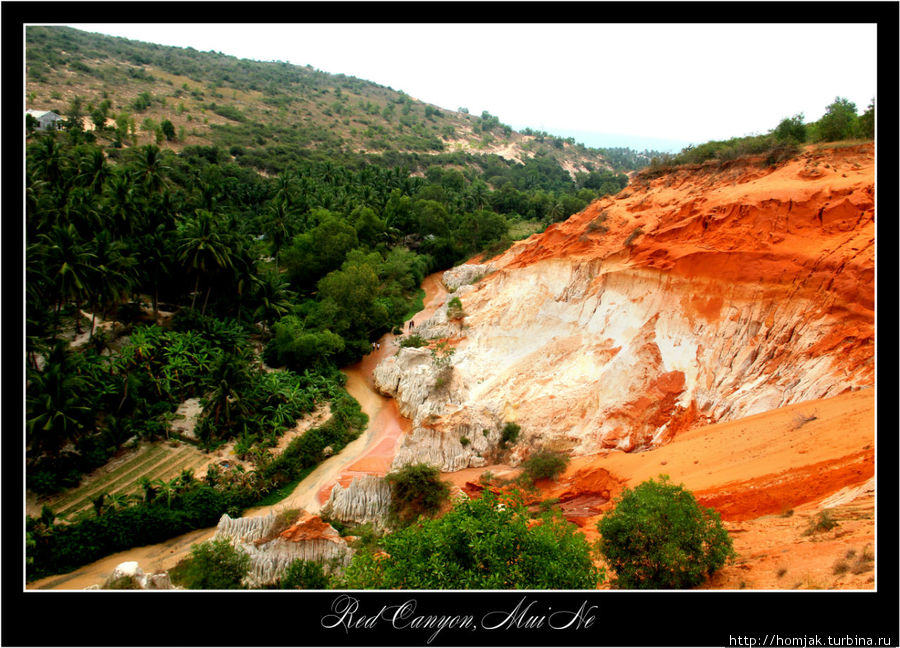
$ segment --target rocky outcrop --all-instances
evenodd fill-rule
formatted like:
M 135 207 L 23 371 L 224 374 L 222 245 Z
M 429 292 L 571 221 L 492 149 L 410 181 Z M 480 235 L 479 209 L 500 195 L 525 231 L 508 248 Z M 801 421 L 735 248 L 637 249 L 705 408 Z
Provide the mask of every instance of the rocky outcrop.
M 101 586 L 93 586 L 87 589 L 143 590 L 164 590 L 177 589 L 172 583 L 168 573 L 163 571 L 151 574 L 145 574 L 136 561 L 128 561 L 119 564 Z
M 379 388 L 397 398 L 400 411 L 414 420 L 413 432 L 405 438 L 394 465 L 423 459 L 449 471 L 479 464 L 495 445 L 503 422 L 516 421 L 523 429 L 510 461 L 516 462 L 538 445 L 584 455 L 607 449 L 638 450 L 664 443 L 680 431 L 710 422 L 732 420 L 801 401 L 823 398 L 874 385 L 874 153 L 870 144 L 823 152 L 812 151 L 774 168 L 752 161 L 677 172 L 637 184 L 514 246 L 492 264 L 496 270 L 464 293 L 465 323 L 454 335 L 446 326 L 446 309 L 440 310 L 419 330 L 444 334 L 455 346 L 452 382 L 437 391 L 428 351 L 407 349 L 383 362 L 376 372 Z
M 271 584 L 280 579 L 286 569 L 293 561 L 298 559 L 322 563 L 326 573 L 339 569 L 349 564 L 353 551 L 336 530 L 317 516 L 302 511 L 293 523 L 281 530 L 280 519 L 274 514 L 252 518 L 231 518 L 226 514 L 221 517 L 214 539 L 226 538 L 241 550 L 245 551 L 251 557 L 251 567 L 245 582 L 249 587 L 254 588 Z
M 361 475 L 353 478 L 350 484 L 345 487 L 338 483 L 332 489 L 328 500 L 322 509 L 322 515 L 327 518 L 336 520 L 347 525 L 357 525 L 370 523 L 377 528 L 385 528 L 390 505 L 390 487 L 383 477 L 372 475 Z
M 445 272 L 442 276 L 442 282 L 449 292 L 455 292 L 460 286 L 476 283 L 495 270 L 493 264 L 464 264 L 453 268 Z

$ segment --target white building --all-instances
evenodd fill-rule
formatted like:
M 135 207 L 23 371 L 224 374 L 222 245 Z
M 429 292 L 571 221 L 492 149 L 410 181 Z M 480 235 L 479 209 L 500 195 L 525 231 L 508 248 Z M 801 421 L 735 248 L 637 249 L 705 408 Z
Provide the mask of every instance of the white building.
M 53 128 L 57 128 L 57 122 L 62 119 L 60 115 L 52 111 L 27 110 L 25 114 L 30 115 L 36 119 L 38 123 L 37 130 L 47 130 Z

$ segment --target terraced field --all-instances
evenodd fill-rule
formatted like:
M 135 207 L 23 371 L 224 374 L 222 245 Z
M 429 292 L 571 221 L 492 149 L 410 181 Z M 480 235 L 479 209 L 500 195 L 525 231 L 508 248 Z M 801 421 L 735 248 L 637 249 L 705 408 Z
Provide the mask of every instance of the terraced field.
M 135 451 L 95 471 L 84 479 L 79 487 L 61 494 L 50 500 L 39 502 L 50 507 L 59 518 L 72 519 L 78 512 L 92 509 L 92 501 L 104 491 L 109 495 L 120 494 L 142 496 L 143 492 L 137 481 L 145 476 L 152 481 L 161 479 L 167 482 L 179 476 L 184 469 L 192 469 L 197 476 L 214 458 L 205 454 L 192 445 L 180 444 L 173 446 L 168 443 L 156 443 L 143 445 Z

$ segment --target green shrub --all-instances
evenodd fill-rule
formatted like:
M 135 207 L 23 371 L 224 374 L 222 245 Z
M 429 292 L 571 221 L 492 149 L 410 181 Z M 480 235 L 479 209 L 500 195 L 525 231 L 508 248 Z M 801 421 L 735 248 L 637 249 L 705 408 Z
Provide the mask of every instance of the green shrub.
M 632 245 L 635 240 L 643 233 L 642 227 L 638 226 L 631 232 L 624 242 L 624 246 L 628 246 Z
M 775 138 L 780 142 L 804 143 L 807 137 L 806 126 L 804 123 L 804 115 L 801 113 L 789 118 L 784 118 L 773 131 Z
M 440 472 L 436 467 L 421 463 L 408 465 L 387 475 L 386 479 L 391 486 L 391 497 L 390 514 L 399 524 L 404 525 L 414 521 L 421 515 L 432 515 L 438 512 L 444 503 L 448 500 L 450 491 L 448 483 L 440 479 Z
M 525 473 L 532 481 L 540 479 L 554 479 L 565 471 L 569 461 L 569 457 L 565 454 L 548 451 L 539 451 L 531 455 L 522 465 Z
M 837 141 L 854 137 L 857 131 L 857 122 L 856 105 L 845 98 L 836 97 L 834 102 L 827 107 L 825 115 L 817 122 L 818 141 Z
M 509 443 L 513 444 L 517 441 L 521 428 L 517 423 L 511 422 L 507 422 L 501 432 L 501 447 L 505 447 Z
M 454 297 L 449 300 L 447 308 L 447 316 L 449 320 L 461 320 L 465 315 L 461 301 L 458 297 Z
M 418 348 L 424 347 L 428 344 L 427 340 L 416 334 L 412 334 L 403 338 L 400 342 L 400 347 L 405 348 L 409 347 Z
M 192 547 L 189 565 L 185 569 L 182 582 L 189 589 L 204 589 L 219 590 L 242 589 L 242 580 L 250 570 L 250 558 L 248 554 L 236 548 L 226 539 L 220 539 L 198 544 Z
M 358 551 L 345 571 L 343 585 L 352 589 L 594 589 L 605 577 L 604 571 L 594 565 L 589 544 L 576 527 L 559 516 L 548 513 L 535 525 L 518 494 L 499 496 L 487 491 L 479 499 L 462 501 L 440 519 L 425 520 L 385 536 L 383 546 L 387 555 Z
M 829 509 L 822 510 L 817 516 L 809 520 L 808 526 L 803 535 L 807 536 L 822 532 L 826 532 L 838 526 L 840 524 L 833 518 L 832 513 Z
M 312 561 L 296 559 L 286 569 L 279 583 L 279 589 L 319 590 L 330 588 L 331 579 L 325 573 L 322 564 Z
M 668 477 L 664 475 L 657 481 L 651 479 L 632 489 L 627 489 L 617 501 L 615 509 L 603 517 L 597 526 L 602 536 L 599 547 L 608 565 L 616 571 L 616 587 L 623 589 L 682 589 L 697 586 L 735 555 L 731 539 L 721 523 L 720 516 L 715 510 L 698 505 L 692 493 L 679 486 L 668 483 Z

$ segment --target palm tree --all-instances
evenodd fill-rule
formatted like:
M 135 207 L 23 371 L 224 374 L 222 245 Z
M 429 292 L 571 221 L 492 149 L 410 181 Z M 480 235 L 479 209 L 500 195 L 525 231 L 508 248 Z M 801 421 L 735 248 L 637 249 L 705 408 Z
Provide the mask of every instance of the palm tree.
M 32 160 L 34 172 L 38 174 L 39 178 L 48 182 L 51 187 L 56 188 L 62 178 L 63 170 L 63 158 L 62 149 L 55 136 L 50 134 L 41 136 L 35 144 L 29 146 L 30 158 Z
M 274 201 L 269 208 L 269 221 L 265 233 L 271 244 L 271 253 L 275 260 L 275 269 L 278 270 L 278 257 L 281 250 L 293 237 L 297 230 L 296 223 L 296 216 L 290 212 L 287 203 L 280 201 Z
M 28 441 L 33 450 L 55 454 L 68 441 L 76 438 L 92 425 L 93 411 L 86 396 L 89 390 L 88 382 L 73 370 L 66 342 L 59 339 L 52 348 L 43 371 L 29 371 L 26 389 L 26 428 Z
M 220 232 L 215 216 L 209 211 L 197 209 L 194 217 L 184 221 L 179 231 L 179 241 L 176 252 L 179 260 L 185 263 L 196 276 L 191 308 L 194 309 L 199 287 L 201 276 L 210 277 L 221 270 L 232 268 L 231 250 L 225 238 Z M 207 289 L 207 300 L 211 289 L 211 281 Z
M 234 354 L 223 354 L 213 367 L 213 390 L 207 395 L 204 410 L 206 416 L 211 416 L 214 424 L 218 427 L 224 415 L 225 426 L 230 426 L 232 419 L 232 413 L 236 410 L 243 415 L 247 410 L 240 393 L 248 382 L 249 374 L 244 360 Z
M 124 173 L 112 173 L 105 187 L 105 196 L 107 207 L 107 217 L 114 232 L 120 236 L 127 236 L 133 234 L 138 228 L 141 215 L 139 210 L 132 180 Z
M 158 492 L 154 482 L 152 482 L 148 477 L 144 476 L 138 479 L 138 483 L 144 492 L 144 502 L 149 504 L 153 502 Z
M 160 478 L 159 478 L 151 482 L 157 492 L 166 496 L 167 503 L 167 507 L 171 508 L 172 499 L 178 490 L 177 478 L 167 482 Z
M 79 313 L 81 303 L 89 297 L 90 278 L 96 261 L 96 256 L 85 242 L 80 239 L 74 225 L 70 223 L 66 226 L 56 225 L 49 232 L 38 237 L 44 248 L 47 276 L 55 289 L 57 319 L 63 301 L 74 300 L 76 305 L 76 331 L 81 334 Z
M 80 185 L 88 188 L 93 192 L 97 194 L 102 192 L 104 184 L 111 174 L 110 168 L 106 161 L 106 157 L 102 149 L 97 148 L 93 148 L 89 153 L 81 158 L 79 162 L 78 173 L 76 179 Z
M 127 494 L 123 492 L 117 492 L 119 493 L 106 494 L 106 499 L 105 506 L 107 510 L 116 510 L 129 507 L 131 503 L 135 501 L 135 496 L 131 494 Z
M 149 193 L 160 193 L 164 187 L 168 185 L 168 180 L 164 174 L 171 168 L 163 163 L 160 149 L 153 145 L 147 145 L 140 148 L 140 154 L 135 162 L 134 179 Z
M 560 221 L 565 215 L 565 208 L 562 202 L 558 197 L 552 201 L 547 212 L 547 215 L 551 223 Z
M 94 508 L 95 514 L 99 518 L 102 514 L 107 495 L 106 491 L 102 492 L 91 500 Z
M 256 278 L 254 296 L 258 304 L 253 312 L 252 317 L 255 322 L 261 321 L 268 325 L 290 312 L 292 293 L 288 290 L 287 283 L 280 275 L 268 274 Z
M 151 297 L 154 319 L 158 318 L 159 290 L 160 279 L 171 272 L 170 264 L 172 257 L 171 250 L 171 235 L 164 224 L 159 224 L 154 230 L 141 236 L 138 243 L 139 268 L 140 272 L 136 278 L 139 285 L 150 293 Z
M 89 302 L 92 308 L 91 337 L 93 337 L 96 313 L 99 309 L 104 316 L 111 307 L 116 305 L 126 298 L 133 283 L 133 269 L 135 265 L 135 259 L 124 255 L 124 244 L 120 241 L 113 241 L 111 233 L 107 230 L 102 230 L 95 235 L 95 265 L 93 269 L 91 280 L 92 287 Z

